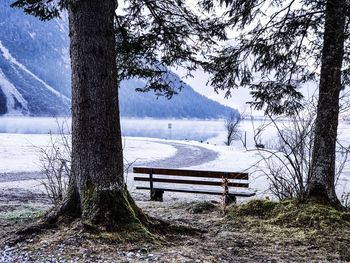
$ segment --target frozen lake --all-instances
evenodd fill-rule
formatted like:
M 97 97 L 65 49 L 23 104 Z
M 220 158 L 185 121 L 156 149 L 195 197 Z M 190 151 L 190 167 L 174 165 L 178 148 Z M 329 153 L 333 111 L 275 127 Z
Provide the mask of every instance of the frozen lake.
M 121 123 L 122 132 L 123 136 L 146 137 L 166 139 L 187 140 L 192 140 L 203 141 L 216 136 L 224 131 L 224 127 L 223 120 L 212 120 L 208 121 L 198 120 L 168 120 L 164 119 L 160 120 L 154 119 L 128 119 L 122 118 Z M 34 134 L 46 134 L 50 132 L 54 133 L 58 133 L 58 126 L 64 124 L 65 128 L 70 125 L 71 120 L 68 118 L 61 118 L 39 117 L 32 118 L 30 117 L 0 117 L 0 133 L 11 133 Z
M 226 133 L 224 124 L 224 120 L 195 120 L 161 119 L 139 119 L 121 118 L 122 136 L 158 138 L 163 139 L 198 141 L 220 144 L 224 142 Z M 71 120 L 67 118 L 33 117 L 6 117 L 0 117 L 0 133 L 35 134 L 59 133 L 59 126 L 64 126 L 65 131 L 69 128 Z M 246 133 L 247 142 L 248 146 L 253 146 L 254 131 L 258 126 L 269 122 L 260 119 L 255 121 L 247 120 L 242 121 L 239 128 L 242 136 Z M 350 124 L 342 121 L 339 125 L 339 138 L 345 147 L 350 145 Z M 267 144 L 276 137 L 276 131 L 271 124 L 270 126 L 266 127 L 261 137 L 262 143 Z M 287 123 L 285 120 L 281 122 Z
M 121 123 L 122 135 L 129 137 L 142 137 L 163 139 L 172 140 L 179 140 L 194 141 L 212 144 L 216 144 L 220 145 L 224 144 L 226 132 L 224 122 L 224 120 L 206 120 L 152 119 L 138 119 L 122 118 Z M 71 120 L 68 118 L 32 117 L 12 117 L 6 116 L 0 118 L 0 133 L 13 134 L 49 134 L 47 133 L 57 134 L 62 126 L 65 131 L 70 130 Z M 243 120 L 239 126 L 239 130 L 242 142 L 246 137 L 247 147 L 254 147 L 254 134 L 259 126 L 269 124 L 268 120 L 257 119 L 253 122 L 250 120 Z M 338 136 L 339 140 L 344 147 L 349 147 L 350 143 L 350 123 L 344 122 L 339 123 Z M 265 127 L 260 137 L 261 143 L 267 145 L 276 140 L 277 131 L 272 124 Z M 288 121 L 284 120 L 278 123 L 282 126 L 288 124 Z M 239 143 L 242 144 L 241 140 Z
M 176 140 L 199 141 L 220 144 L 224 143 L 226 131 L 225 132 L 224 120 L 220 119 L 216 120 L 189 120 L 185 119 L 181 120 L 175 119 L 138 119 L 122 118 L 121 121 L 122 136 L 155 138 Z M 66 131 L 69 129 L 71 121 L 69 118 L 32 117 L 0 117 L 0 133 L 33 134 L 46 134 L 51 133 L 55 134 L 59 133 L 59 127 L 63 127 Z M 241 121 L 240 130 L 243 135 L 246 131 L 248 146 L 253 143 L 253 128 L 251 120 Z M 264 140 L 267 141 L 273 137 L 270 129 L 273 127 L 267 127 L 264 136 Z M 258 120 L 253 122 L 255 127 L 259 126 L 263 121 Z

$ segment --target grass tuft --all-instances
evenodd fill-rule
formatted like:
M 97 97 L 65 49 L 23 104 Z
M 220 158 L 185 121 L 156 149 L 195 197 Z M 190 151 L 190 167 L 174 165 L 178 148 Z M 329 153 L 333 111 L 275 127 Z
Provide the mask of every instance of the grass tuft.
M 233 226 L 239 226 L 252 232 L 261 234 L 272 242 L 279 243 L 285 242 L 285 245 L 293 244 L 295 246 L 304 245 L 311 248 L 321 248 L 335 255 L 340 259 L 350 262 L 350 252 L 347 245 L 350 244 L 350 211 L 338 210 L 333 207 L 321 204 L 313 203 L 299 203 L 294 200 L 290 200 L 279 202 L 275 202 L 268 200 L 254 200 L 247 203 L 231 207 L 229 210 L 226 218 L 227 222 Z
M 244 217 L 249 217 L 263 219 L 269 223 L 286 227 L 305 227 L 317 229 L 321 229 L 337 227 L 350 227 L 350 212 L 338 210 L 333 207 L 321 204 L 311 203 L 299 203 L 294 200 L 289 200 L 281 202 L 276 202 L 268 200 L 254 200 L 247 203 L 237 206 L 232 207 L 229 211 L 228 218 L 237 219 Z
M 187 209 L 187 211 L 188 211 L 193 214 L 198 214 L 203 213 L 210 212 L 216 209 L 217 207 L 213 202 L 207 201 L 203 201 L 205 202 L 196 202 L 192 204 L 191 203 Z

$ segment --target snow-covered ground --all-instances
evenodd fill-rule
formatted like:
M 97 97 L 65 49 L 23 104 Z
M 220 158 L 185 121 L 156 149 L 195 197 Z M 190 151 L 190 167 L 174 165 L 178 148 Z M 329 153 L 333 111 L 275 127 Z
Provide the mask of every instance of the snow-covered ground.
M 125 159 L 129 162 L 135 162 L 135 164 L 150 164 L 154 166 L 179 167 L 178 168 L 211 170 L 224 171 L 240 171 L 249 172 L 252 170 L 251 166 L 256 162 L 256 153 L 245 151 L 238 141 L 235 146 L 228 147 L 223 145 L 202 143 L 195 141 L 184 141 L 157 139 L 151 138 L 124 137 L 124 153 Z M 40 171 L 40 154 L 37 147 L 46 147 L 50 145 L 51 135 L 47 134 L 0 134 L 0 175 L 5 173 L 28 172 L 33 172 Z M 26 188 L 32 190 L 43 190 L 39 180 L 24 180 L 20 181 L 13 180 L 0 182 L 0 188 Z M 251 186 L 260 192 L 267 188 L 266 180 L 258 180 L 259 177 L 251 176 Z M 128 176 L 128 182 L 129 188 L 133 188 L 134 184 L 131 176 Z
M 51 140 L 56 140 L 60 138 L 58 135 L 40 134 L 16 134 L 0 133 L 0 173 L 21 172 L 33 172 L 40 171 L 40 149 L 51 145 Z M 124 156 L 127 162 L 134 162 L 143 163 L 171 157 L 176 154 L 176 149 L 170 145 L 159 143 L 141 138 L 123 138 Z

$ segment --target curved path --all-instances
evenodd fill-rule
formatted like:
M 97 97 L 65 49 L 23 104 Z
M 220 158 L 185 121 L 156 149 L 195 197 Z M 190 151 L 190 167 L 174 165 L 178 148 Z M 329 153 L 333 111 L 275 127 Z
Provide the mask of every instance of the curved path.
M 182 168 L 194 166 L 198 165 L 215 160 L 218 156 L 218 153 L 212 150 L 210 150 L 200 146 L 196 146 L 180 143 L 169 142 L 151 141 L 153 142 L 165 144 L 173 146 L 177 150 L 175 155 L 167 158 L 155 161 L 148 162 L 142 163 L 137 163 L 134 165 L 141 166 L 157 167 L 178 168 Z
M 150 142 L 160 143 L 173 146 L 177 150 L 175 155 L 160 160 L 134 164 L 137 166 L 162 167 L 173 168 L 182 168 L 194 166 L 198 165 L 215 160 L 218 156 L 218 153 L 200 146 L 195 146 L 181 143 L 156 141 L 150 140 Z M 17 172 L 13 173 L 0 173 L 0 183 L 3 182 L 19 181 L 28 180 L 44 179 L 45 177 L 42 173 L 38 172 Z

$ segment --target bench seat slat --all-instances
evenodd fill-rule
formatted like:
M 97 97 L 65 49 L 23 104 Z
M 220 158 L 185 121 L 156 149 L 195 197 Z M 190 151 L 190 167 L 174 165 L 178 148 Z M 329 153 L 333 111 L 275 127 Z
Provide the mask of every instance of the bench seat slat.
M 215 171 L 205 171 L 197 170 L 175 169 L 157 168 L 141 167 L 134 167 L 133 170 L 134 173 L 147 174 L 151 173 L 152 170 L 152 174 L 163 175 L 183 176 L 194 177 L 218 178 L 223 178 L 226 173 L 228 175 L 228 179 L 235 179 L 248 180 L 248 173 L 229 172 Z
M 223 195 L 223 192 L 215 191 L 197 190 L 183 189 L 165 188 L 160 188 L 156 187 L 158 188 L 153 188 L 153 190 L 164 191 L 169 192 L 167 191 L 174 192 L 190 193 L 199 194 L 220 195 Z M 242 192 L 229 192 L 230 197 L 231 196 L 244 197 L 250 197 L 255 195 L 255 193 L 246 192 L 248 193 Z M 150 188 L 148 187 L 136 187 L 136 189 L 141 190 L 150 190 Z
M 216 186 L 223 186 L 223 182 L 213 181 L 207 181 L 187 180 L 178 179 L 166 178 L 152 178 L 153 183 L 154 182 L 165 183 L 185 184 L 197 185 Z M 250 184 L 246 183 L 234 182 L 229 182 L 226 184 L 230 187 L 237 187 L 248 188 Z M 150 178 L 142 177 L 134 177 L 134 181 L 137 181 L 150 182 Z

